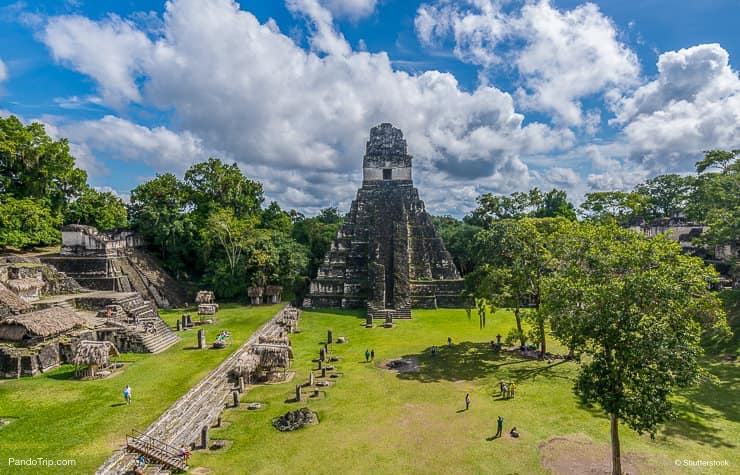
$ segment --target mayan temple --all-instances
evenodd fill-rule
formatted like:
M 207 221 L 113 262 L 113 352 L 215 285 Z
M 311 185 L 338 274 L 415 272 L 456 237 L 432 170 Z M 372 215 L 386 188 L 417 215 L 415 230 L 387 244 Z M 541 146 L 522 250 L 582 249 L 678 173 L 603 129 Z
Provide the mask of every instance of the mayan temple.
M 407 146 L 401 131 L 387 122 L 371 129 L 363 162 L 363 183 L 338 234 L 311 284 L 310 290 L 304 306 L 316 308 L 367 308 L 368 315 L 374 318 L 411 318 L 411 308 L 462 307 L 463 281 L 441 239 L 438 235 L 412 181 L 412 157 L 407 154 Z

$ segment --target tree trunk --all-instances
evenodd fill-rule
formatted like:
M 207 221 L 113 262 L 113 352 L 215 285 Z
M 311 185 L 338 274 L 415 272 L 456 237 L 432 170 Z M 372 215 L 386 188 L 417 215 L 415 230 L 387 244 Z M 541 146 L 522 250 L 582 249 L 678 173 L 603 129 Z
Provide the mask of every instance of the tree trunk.
M 541 345 L 540 358 L 544 358 L 546 351 L 546 343 L 545 326 L 544 319 L 540 317 L 538 322 L 539 326 L 539 330 L 541 341 Z
M 518 304 L 515 308 L 515 316 L 517 329 L 519 336 L 521 346 L 525 344 L 525 338 L 523 332 L 521 323 L 520 310 Z
M 621 466 L 621 461 L 620 446 L 618 428 L 618 419 L 616 414 L 610 413 L 611 439 L 612 465 L 612 475 L 622 475 Z

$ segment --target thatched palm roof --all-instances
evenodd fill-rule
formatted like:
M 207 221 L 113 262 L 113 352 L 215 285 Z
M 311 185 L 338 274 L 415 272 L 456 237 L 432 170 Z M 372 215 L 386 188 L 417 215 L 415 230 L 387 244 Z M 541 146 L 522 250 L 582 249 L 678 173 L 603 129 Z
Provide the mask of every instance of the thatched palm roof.
M 68 331 L 76 327 L 85 325 L 86 320 L 78 315 L 73 311 L 66 308 L 58 307 L 53 307 L 20 315 L 9 316 L 0 322 L 0 339 L 14 340 L 18 341 L 26 337 L 48 337 L 58 335 Z
M 283 289 L 282 286 L 273 285 L 269 285 L 265 287 L 265 291 L 264 291 L 266 296 L 273 296 L 281 294 Z
M 207 303 L 213 303 L 215 300 L 214 293 L 211 291 L 198 291 L 195 298 L 195 302 L 200 304 Z
M 249 352 L 259 357 L 259 366 L 263 368 L 274 368 L 278 367 L 287 368 L 290 364 L 293 357 L 293 353 L 291 347 L 285 345 L 265 344 L 252 345 Z
M 83 340 L 78 343 L 72 362 L 76 365 L 95 365 L 102 366 L 107 365 L 110 361 L 110 356 L 119 356 L 120 354 L 116 347 L 112 342 L 106 341 L 97 341 Z
M 0 307 L 4 306 L 9 308 L 11 311 L 11 313 L 19 313 L 22 311 L 28 310 L 32 307 L 22 299 L 15 293 L 11 291 L 0 282 Z
M 289 338 L 286 336 L 262 335 L 258 339 L 258 343 L 262 344 L 266 344 L 283 345 L 288 346 L 290 343 Z
M 248 296 L 251 297 L 261 297 L 263 294 L 264 289 L 261 287 L 249 287 L 248 290 Z
M 7 282 L 7 286 L 11 289 L 17 291 L 25 291 L 33 289 L 39 289 L 45 285 L 43 281 L 39 279 L 33 278 L 22 278 L 20 279 L 12 279 Z

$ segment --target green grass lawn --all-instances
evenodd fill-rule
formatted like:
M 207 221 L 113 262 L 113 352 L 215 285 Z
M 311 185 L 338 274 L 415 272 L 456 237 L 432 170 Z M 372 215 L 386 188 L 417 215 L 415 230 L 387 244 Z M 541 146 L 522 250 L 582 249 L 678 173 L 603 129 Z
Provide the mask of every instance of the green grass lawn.
M 540 445 L 558 436 L 567 438 L 558 450 L 565 457 L 601 457 L 608 468 L 609 421 L 600 411 L 580 406 L 571 389 L 577 368 L 576 363 L 527 361 L 506 355 L 494 355 L 488 344 L 499 333 L 505 336 L 514 324 L 512 314 L 503 311 L 488 319 L 488 327 L 482 330 L 475 315 L 469 320 L 463 310 L 415 311 L 412 321 L 400 321 L 394 329 L 363 328 L 364 318 L 359 312 L 304 312 L 300 323 L 301 333 L 292 336 L 296 376 L 291 383 L 253 387 L 241 400 L 263 402 L 263 410 L 226 410 L 224 428 L 211 430 L 211 438 L 230 440 L 234 444 L 221 451 L 195 451 L 190 466 L 207 467 L 217 473 L 413 473 L 513 473 L 526 474 L 549 473 L 543 466 Z M 645 473 L 740 473 L 737 445 L 740 440 L 738 364 L 707 360 L 707 368 L 721 380 L 718 385 L 706 384 L 677 398 L 678 420 L 664 427 L 654 441 L 621 426 L 622 451 Z M 300 404 L 291 402 L 295 385 L 306 381 L 329 328 L 335 336 L 348 336 L 349 343 L 332 345 L 333 354 L 342 358 L 337 367 L 344 375 L 322 396 Z M 295 432 L 281 434 L 270 425 L 274 417 L 306 405 L 318 413 L 320 423 Z M 379 367 L 380 361 L 405 356 L 418 357 L 420 372 L 400 374 Z M 674 467 L 674 459 L 717 459 L 730 461 L 731 469 Z M 505 431 L 516 425 L 522 435 L 491 440 L 498 415 L 505 417 Z M 505 400 L 498 397 L 498 380 L 517 381 L 516 398 Z M 376 351 L 376 364 L 364 363 L 364 351 L 369 348 Z M 465 393 L 471 393 L 471 410 L 463 411 Z M 438 355 L 432 358 L 429 348 L 438 345 Z M 552 351 L 563 351 L 553 342 L 549 343 Z M 453 337 L 453 347 L 447 347 L 447 336 Z
M 104 380 L 82 381 L 73 379 L 73 366 L 66 365 L 40 376 L 15 380 L 0 380 L 0 417 L 11 418 L 12 422 L 0 428 L 0 473 L 91 473 L 118 448 L 124 443 L 126 433 L 132 429 L 143 430 L 181 396 L 231 353 L 257 329 L 280 309 L 281 305 L 250 308 L 226 303 L 217 314 L 218 323 L 204 327 L 209 344 L 222 328 L 232 332 L 231 345 L 222 350 L 195 350 L 197 333 L 191 330 L 180 334 L 184 339 L 159 355 L 139 354 L 123 354 L 118 360 L 127 363 L 122 371 Z M 76 466 L 72 470 L 65 468 L 56 470 L 37 467 L 8 467 L 7 460 L 11 458 L 20 459 L 41 457 L 51 459 L 76 459 Z M 123 404 L 122 389 L 127 383 L 132 387 L 133 395 L 131 407 Z M 166 321 L 173 326 L 183 311 L 161 311 Z

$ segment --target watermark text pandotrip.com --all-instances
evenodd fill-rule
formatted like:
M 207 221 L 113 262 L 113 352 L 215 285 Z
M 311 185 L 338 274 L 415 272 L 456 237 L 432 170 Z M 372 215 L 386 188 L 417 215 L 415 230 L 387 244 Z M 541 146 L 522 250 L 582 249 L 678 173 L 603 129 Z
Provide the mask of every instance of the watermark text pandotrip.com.
M 706 460 L 676 459 L 673 464 L 678 467 L 729 467 L 730 465 L 728 460 Z
M 8 466 L 14 467 L 61 467 L 63 466 L 72 467 L 76 466 L 76 459 L 53 459 L 42 457 L 16 458 L 10 457 L 8 460 Z

